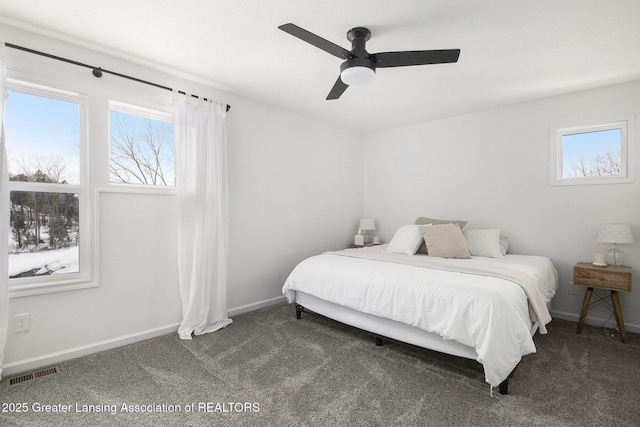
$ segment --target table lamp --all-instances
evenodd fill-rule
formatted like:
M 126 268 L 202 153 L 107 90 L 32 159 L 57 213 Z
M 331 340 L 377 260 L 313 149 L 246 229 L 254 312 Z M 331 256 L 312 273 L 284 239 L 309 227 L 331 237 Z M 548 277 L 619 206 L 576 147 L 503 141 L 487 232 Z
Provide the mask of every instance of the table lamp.
M 371 237 L 370 231 L 375 230 L 375 222 L 373 218 L 362 218 L 360 221 L 360 228 L 363 232 L 364 236 L 364 241 L 365 245 L 367 244 L 371 244 L 372 242 L 372 235 Z
M 624 259 L 624 253 L 617 248 L 617 244 L 624 244 L 633 243 L 633 238 L 630 224 L 616 223 L 610 224 L 600 224 L 596 241 L 603 243 L 612 243 L 613 247 L 606 254 L 607 264 L 617 266 L 623 265 Z

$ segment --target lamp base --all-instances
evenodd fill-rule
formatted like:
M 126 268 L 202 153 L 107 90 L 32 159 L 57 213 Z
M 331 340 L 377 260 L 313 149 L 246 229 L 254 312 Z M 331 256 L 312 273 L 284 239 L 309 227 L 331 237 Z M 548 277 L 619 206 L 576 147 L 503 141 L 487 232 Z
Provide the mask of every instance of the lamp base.
M 606 255 L 606 260 L 608 265 L 618 266 L 622 266 L 624 262 L 624 253 L 618 249 L 617 248 L 615 244 L 614 244 L 613 248 L 608 251 Z

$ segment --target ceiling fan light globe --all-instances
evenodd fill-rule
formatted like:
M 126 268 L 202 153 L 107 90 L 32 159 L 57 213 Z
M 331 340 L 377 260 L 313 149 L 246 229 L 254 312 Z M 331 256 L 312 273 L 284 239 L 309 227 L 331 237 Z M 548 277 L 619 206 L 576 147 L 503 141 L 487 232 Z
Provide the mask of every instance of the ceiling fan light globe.
M 359 66 L 353 66 L 343 70 L 341 73 L 341 80 L 346 84 L 350 86 L 353 85 L 364 85 L 372 82 L 375 76 L 375 71 L 369 67 Z

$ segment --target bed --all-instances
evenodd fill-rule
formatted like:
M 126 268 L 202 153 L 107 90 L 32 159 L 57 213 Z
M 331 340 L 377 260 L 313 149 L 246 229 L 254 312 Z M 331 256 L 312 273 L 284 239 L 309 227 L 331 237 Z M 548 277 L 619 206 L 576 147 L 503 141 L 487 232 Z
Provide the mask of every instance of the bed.
M 449 231 L 453 232 L 459 244 L 462 237 L 468 256 L 443 256 L 438 247 L 429 244 L 427 254 L 417 251 L 421 244 L 433 243 L 432 236 L 422 232 L 428 228 L 440 232 L 441 224 L 402 226 L 389 244 L 362 248 L 328 252 L 308 258 L 297 265 L 286 280 L 282 290 L 288 302 L 296 304 L 296 316 L 307 310 L 372 333 L 379 344 L 382 337 L 477 361 L 482 364 L 486 382 L 507 394 L 508 380 L 523 356 L 536 351 L 532 336 L 537 332 L 547 333 L 545 325 L 551 320 L 548 307 L 558 285 L 556 270 L 548 257 L 506 254 L 504 248 L 496 249 L 494 240 L 500 243 L 499 230 L 462 233 L 459 225 L 449 226 L 445 240 L 450 239 Z

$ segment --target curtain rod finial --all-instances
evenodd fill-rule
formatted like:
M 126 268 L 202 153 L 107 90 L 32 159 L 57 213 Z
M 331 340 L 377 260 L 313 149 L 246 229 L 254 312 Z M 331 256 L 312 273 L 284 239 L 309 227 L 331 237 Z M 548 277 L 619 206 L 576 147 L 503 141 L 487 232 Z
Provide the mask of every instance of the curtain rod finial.
M 94 68 L 92 72 L 93 75 L 98 78 L 102 77 L 103 74 L 101 68 L 97 67 L 99 68 Z

